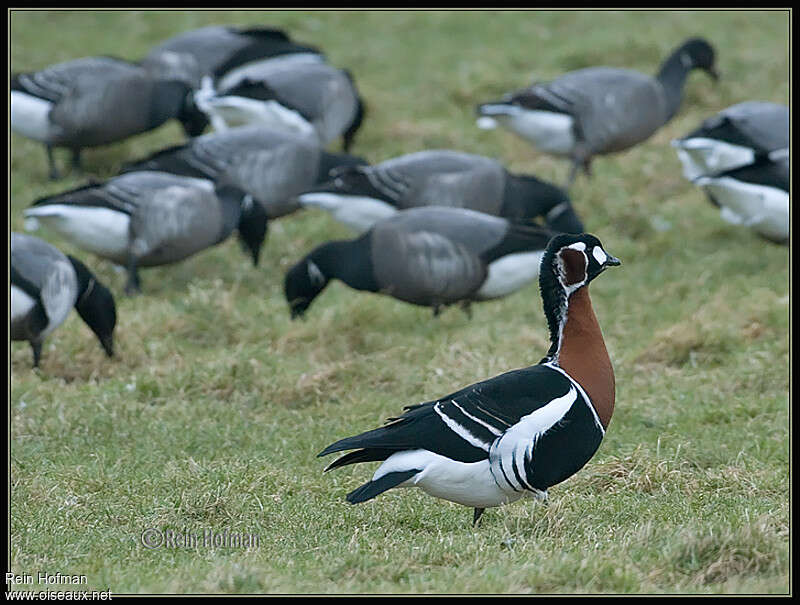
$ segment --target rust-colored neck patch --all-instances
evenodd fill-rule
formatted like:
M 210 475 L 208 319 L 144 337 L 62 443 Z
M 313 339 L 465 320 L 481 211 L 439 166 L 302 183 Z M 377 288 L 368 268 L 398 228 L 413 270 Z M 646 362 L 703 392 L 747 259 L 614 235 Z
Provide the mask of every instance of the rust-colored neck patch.
M 559 253 L 564 273 L 563 272 L 564 285 L 569 286 L 573 286 L 583 282 L 586 278 L 586 273 L 587 263 L 585 254 L 583 252 L 569 248 L 564 248 Z
M 580 288 L 569 297 L 566 321 L 562 331 L 558 361 L 558 365 L 583 387 L 591 400 L 604 428 L 607 428 L 614 410 L 615 396 L 615 379 L 612 365 L 605 345 L 600 327 L 592 307 L 587 286 Z

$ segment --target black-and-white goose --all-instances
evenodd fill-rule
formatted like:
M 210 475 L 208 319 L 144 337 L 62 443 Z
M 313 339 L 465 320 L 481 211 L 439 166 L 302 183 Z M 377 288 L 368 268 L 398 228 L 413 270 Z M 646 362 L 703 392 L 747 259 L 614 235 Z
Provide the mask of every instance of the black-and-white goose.
M 249 194 L 263 206 L 269 218 L 273 219 L 297 210 L 300 206 L 296 198 L 298 193 L 326 180 L 330 171 L 339 166 L 366 164 L 365 160 L 354 156 L 327 152 L 321 148 L 316 140 L 289 132 L 260 125 L 238 127 L 197 137 L 184 144 L 166 149 L 123 166 L 123 171 L 155 170 L 219 181 L 227 181 Z
M 44 144 L 47 152 L 50 178 L 59 178 L 52 151 L 55 146 L 72 149 L 73 167 L 80 168 L 80 153 L 83 148 L 106 145 L 154 129 L 173 118 L 179 120 L 189 136 L 199 135 L 206 123 L 205 116 L 194 107 L 189 87 L 183 82 L 162 80 L 151 77 L 143 68 L 119 59 L 108 57 L 88 57 L 53 65 L 36 72 L 11 74 L 10 123 L 12 131 Z
M 339 221 L 360 232 L 370 228 L 375 222 L 408 208 L 426 206 L 442 206 L 466 208 L 510 219 L 543 219 L 555 232 L 582 233 L 584 228 L 564 190 L 531 176 L 511 174 L 496 160 L 483 156 L 450 150 L 427 150 L 393 158 L 372 166 L 360 166 L 336 169 L 329 180 L 298 196 L 301 205 L 326 210 Z
M 282 30 L 266 26 L 242 27 L 223 25 L 212 25 L 184 32 L 168 39 L 154 47 L 140 63 L 144 67 L 156 76 L 166 79 L 182 79 L 194 88 L 199 88 L 203 76 L 210 76 L 215 79 L 231 73 L 238 68 L 290 56 L 315 61 L 324 61 L 324 55 L 316 47 L 295 42 Z
M 549 82 L 535 83 L 529 87 L 506 95 L 500 100 L 479 105 L 477 110 L 480 117 L 477 124 L 484 128 L 492 128 L 499 124 L 518 135 L 543 152 L 571 158 L 572 164 L 567 183 L 572 183 L 579 167 L 589 174 L 592 156 L 625 150 L 647 139 L 674 116 L 680 107 L 685 81 L 690 71 L 696 68 L 703 69 L 716 79 L 715 54 L 710 44 L 702 38 L 692 38 L 682 44 L 663 62 L 657 75 L 653 77 L 633 70 L 609 67 L 592 67 L 569 72 Z
M 370 481 L 346 495 L 351 504 L 365 502 L 394 487 L 419 487 L 427 494 L 474 508 L 473 524 L 486 508 L 505 505 L 526 496 L 545 498 L 548 489 L 575 474 L 592 458 L 605 435 L 615 406 L 615 375 L 588 292 L 588 284 L 608 267 L 621 264 L 619 260 L 607 253 L 594 235 L 562 235 L 553 237 L 543 257 L 540 281 L 542 301 L 550 332 L 551 346 L 546 356 L 536 365 L 513 371 L 473 384 L 436 400 L 406 407 L 404 414 L 380 428 L 338 441 L 324 449 L 319 456 L 354 449 L 329 465 L 326 470 L 361 462 L 382 462 Z
M 113 356 L 113 333 L 116 323 L 116 308 L 112 294 L 81 261 L 65 255 L 53 246 L 34 236 L 12 232 L 10 244 L 11 251 L 10 262 L 11 292 L 10 336 L 13 341 L 29 341 L 33 352 L 33 367 L 39 367 L 43 342 L 66 318 L 73 306 L 79 315 L 95 334 L 109 357 Z
M 430 206 L 405 210 L 379 222 L 355 240 L 335 241 L 320 245 L 287 272 L 283 289 L 293 318 L 303 315 L 314 299 L 332 279 L 339 279 L 353 289 L 385 294 L 409 303 L 432 307 L 436 316 L 441 307 L 458 303 L 469 313 L 469 303 L 507 296 L 535 280 L 539 273 L 539 263 L 553 232 L 538 226 L 516 224 L 506 219 L 467 209 Z
M 749 227 L 767 239 L 779 243 L 788 243 L 790 230 L 789 221 L 789 192 L 790 178 L 789 145 L 789 110 L 787 106 L 768 102 L 749 101 L 732 106 L 707 119 L 696 129 L 684 137 L 673 142 L 683 167 L 684 176 L 703 189 L 712 203 L 720 208 L 721 216 L 730 223 Z
M 267 217 L 261 206 L 237 187 L 225 184 L 215 186 L 212 181 L 153 171 L 141 171 L 121 175 L 99 184 L 92 184 L 38 200 L 25 211 L 27 229 L 35 229 L 42 223 L 78 247 L 126 267 L 128 272 L 126 292 L 135 293 L 141 288 L 137 268 L 174 263 L 222 242 L 237 228 L 242 245 L 248 249 L 255 265 L 266 231 Z
M 205 112 L 215 130 L 223 130 L 233 126 L 256 123 L 284 129 L 317 138 L 324 147 L 341 136 L 344 150 L 349 151 L 354 137 L 362 122 L 364 114 L 364 105 L 350 73 L 323 62 L 304 59 L 290 55 L 285 60 L 260 63 L 238 69 L 224 76 L 213 84 L 210 78 L 204 78 L 203 87 L 194 95 L 197 108 Z

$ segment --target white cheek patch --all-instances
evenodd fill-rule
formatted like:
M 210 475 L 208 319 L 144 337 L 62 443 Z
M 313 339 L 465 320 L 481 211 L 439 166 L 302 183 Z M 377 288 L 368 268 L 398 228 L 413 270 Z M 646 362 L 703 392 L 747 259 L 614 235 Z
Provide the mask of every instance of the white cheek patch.
M 608 257 L 604 252 L 599 246 L 595 246 L 592 251 L 592 254 L 595 259 L 600 265 L 604 264 Z

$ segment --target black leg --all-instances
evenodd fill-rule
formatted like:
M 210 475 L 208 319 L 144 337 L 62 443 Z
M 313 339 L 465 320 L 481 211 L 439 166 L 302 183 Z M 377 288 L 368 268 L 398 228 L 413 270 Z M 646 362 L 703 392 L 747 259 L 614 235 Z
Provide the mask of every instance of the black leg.
M 471 301 L 462 301 L 460 306 L 463 312 L 464 312 L 470 321 L 472 318 L 472 314 Z
M 438 317 L 441 311 L 441 305 L 437 304 L 434 304 L 433 307 L 433 315 L 434 317 Z
M 473 527 L 475 527 L 485 510 L 485 508 L 476 508 L 478 507 L 474 508 L 473 523 Z
M 128 278 L 125 287 L 125 293 L 130 296 L 132 296 L 140 293 L 140 282 L 138 274 L 137 261 L 136 257 L 131 253 L 128 258 L 127 270 L 128 274 Z
M 565 186 L 566 190 L 570 188 L 574 181 L 579 167 L 579 163 L 577 160 L 573 160 L 570 169 L 567 180 Z
M 33 355 L 33 367 L 38 368 L 40 363 L 42 347 L 42 341 L 30 341 L 32 349 Z
M 52 180 L 57 180 L 61 178 L 61 176 L 56 166 L 54 157 L 53 152 L 53 148 L 49 145 L 45 145 L 46 150 L 49 168 L 49 178 Z
M 81 154 L 81 148 L 74 148 L 72 151 L 72 169 L 75 171 L 80 172 L 82 171 Z

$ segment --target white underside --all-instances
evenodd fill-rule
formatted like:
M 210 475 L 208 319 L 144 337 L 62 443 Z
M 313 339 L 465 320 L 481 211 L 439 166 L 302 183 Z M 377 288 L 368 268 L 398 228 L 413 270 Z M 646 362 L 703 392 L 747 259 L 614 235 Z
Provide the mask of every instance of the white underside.
M 48 142 L 51 137 L 51 127 L 49 116 L 53 103 L 20 91 L 11 91 L 10 98 L 10 122 L 12 130 L 25 137 L 42 142 Z
M 40 222 L 77 246 L 105 258 L 118 259 L 124 258 L 128 249 L 130 216 L 107 208 L 53 204 L 30 208 L 25 211 L 26 222 L 24 227 L 29 231 L 37 229 Z
M 22 320 L 28 315 L 35 304 L 35 300 L 22 290 L 13 284 L 11 286 L 11 314 L 10 321 L 13 323 Z
M 524 495 L 534 495 L 530 492 L 507 492 L 499 488 L 491 473 L 488 459 L 472 463 L 459 462 L 423 449 L 400 451 L 386 459 L 374 474 L 373 481 L 390 472 L 411 470 L 417 468 L 423 470 L 397 487 L 419 487 L 429 495 L 471 507 L 484 508 L 501 506 L 519 499 Z
M 671 141 L 683 166 L 683 174 L 688 180 L 693 181 L 699 177 L 712 175 L 749 165 L 754 161 L 754 152 L 751 148 L 734 145 L 714 139 L 699 137 L 688 139 Z
M 273 100 L 265 101 L 236 96 L 221 96 L 201 100 L 196 104 L 207 115 L 213 128 L 218 131 L 223 131 L 237 126 L 250 125 L 262 125 L 299 134 L 317 139 L 318 135 L 313 125 L 304 118 L 297 112 L 284 106 Z
M 540 264 L 544 251 L 535 251 L 507 255 L 489 264 L 487 277 L 480 289 L 476 294 L 477 299 L 482 300 L 503 297 L 520 289 L 538 278 Z
M 338 221 L 359 233 L 366 231 L 379 221 L 397 214 L 397 208 L 381 200 L 365 196 L 342 195 L 331 193 L 308 193 L 298 196 L 299 203 L 305 207 L 319 208 L 328 212 Z
M 721 205 L 721 216 L 728 222 L 749 227 L 768 238 L 779 241 L 786 240 L 789 236 L 789 194 L 781 189 L 742 182 L 730 177 L 711 178 L 705 177 L 695 180 L 696 185 L 703 187 Z
M 570 155 L 576 143 L 573 128 L 573 117 L 555 112 L 536 110 L 528 110 L 512 105 L 497 104 L 482 106 L 481 110 L 482 116 L 478 122 L 479 127 L 486 128 L 491 126 L 490 122 L 483 118 L 488 118 L 526 140 L 543 152 L 559 155 Z

